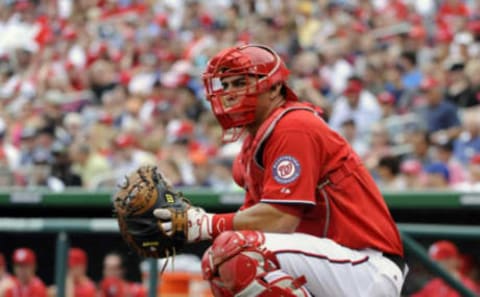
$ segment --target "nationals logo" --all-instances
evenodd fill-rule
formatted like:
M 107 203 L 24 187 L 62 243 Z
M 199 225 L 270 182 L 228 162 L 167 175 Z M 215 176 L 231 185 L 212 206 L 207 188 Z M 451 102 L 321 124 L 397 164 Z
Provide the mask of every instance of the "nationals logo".
M 284 184 L 292 182 L 298 178 L 300 174 L 300 170 L 301 168 L 299 162 L 293 156 L 285 155 L 287 156 L 282 156 L 276 159 L 272 168 L 273 172 L 273 176 L 275 180 L 279 183 Z

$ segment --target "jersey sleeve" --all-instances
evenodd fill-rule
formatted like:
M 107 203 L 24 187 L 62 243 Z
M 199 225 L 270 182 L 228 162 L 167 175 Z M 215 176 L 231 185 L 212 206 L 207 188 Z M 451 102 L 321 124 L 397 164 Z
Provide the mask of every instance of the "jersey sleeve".
M 318 144 L 311 133 L 303 129 L 291 127 L 286 129 L 282 128 L 274 131 L 265 144 L 263 155 L 264 175 L 264 184 L 261 202 L 269 203 L 315 205 L 316 197 L 315 193 L 317 184 L 319 179 L 319 167 L 321 163 L 321 157 L 318 149 Z

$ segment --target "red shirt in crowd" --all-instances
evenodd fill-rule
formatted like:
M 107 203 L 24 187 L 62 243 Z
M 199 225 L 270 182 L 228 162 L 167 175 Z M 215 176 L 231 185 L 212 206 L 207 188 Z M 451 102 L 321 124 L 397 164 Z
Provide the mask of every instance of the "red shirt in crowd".
M 429 282 L 418 292 L 412 295 L 412 297 L 460 297 L 462 296 L 452 288 L 445 283 L 441 278 L 434 278 Z M 467 277 L 461 276 L 461 281 L 465 286 L 475 292 L 479 292 L 478 289 L 473 281 Z
M 95 285 L 90 279 L 86 278 L 81 281 L 75 282 L 74 287 L 74 296 L 77 297 L 96 297 L 97 292 L 96 289 Z
M 360 162 L 359 158 L 344 138 L 334 131 L 306 105 L 297 103 L 287 103 L 275 111 L 260 127 L 254 139 L 250 136 L 245 140 L 242 152 L 237 158 L 234 164 L 233 174 L 236 181 L 247 190 L 243 209 L 261 202 L 268 203 L 286 212 L 300 217 L 301 221 L 296 231 L 332 239 L 343 246 L 355 249 L 374 248 L 380 251 L 403 256 L 403 249 L 398 231 L 381 194 L 369 172 Z M 317 188 L 328 179 L 331 183 L 324 186 L 321 191 Z
M 127 282 L 123 280 L 116 278 L 110 277 L 105 279 L 100 283 L 101 293 L 101 297 L 147 297 L 147 292 L 145 288 L 140 284 Z
M 15 286 L 5 292 L 5 297 L 47 297 L 47 290 L 44 284 L 38 277 L 34 277 L 28 285 L 24 285 L 19 282 L 18 279 L 14 278 Z

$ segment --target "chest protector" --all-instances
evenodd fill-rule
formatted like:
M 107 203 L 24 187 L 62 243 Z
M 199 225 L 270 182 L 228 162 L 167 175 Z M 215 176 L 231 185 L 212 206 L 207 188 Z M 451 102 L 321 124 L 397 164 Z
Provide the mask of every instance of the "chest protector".
M 261 198 L 263 187 L 263 176 L 264 172 L 263 155 L 263 148 L 266 141 L 273 131 L 277 123 L 289 112 L 297 110 L 307 110 L 318 115 L 322 113 L 321 109 L 307 103 L 292 102 L 288 101 L 282 106 L 274 111 L 260 127 L 254 137 L 249 135 L 245 140 L 243 144 L 242 153 L 236 159 L 233 166 L 233 177 L 237 184 L 243 187 L 247 191 L 246 199 L 243 208 L 249 207 L 257 203 Z

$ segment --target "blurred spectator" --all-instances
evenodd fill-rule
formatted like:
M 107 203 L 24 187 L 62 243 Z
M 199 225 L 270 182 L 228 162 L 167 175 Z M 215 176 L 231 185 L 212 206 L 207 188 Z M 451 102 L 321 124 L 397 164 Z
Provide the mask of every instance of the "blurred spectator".
M 469 107 L 474 106 L 480 104 L 480 59 L 473 59 L 468 61 L 465 67 L 465 74 L 468 80 L 468 82 L 471 87 L 471 96 L 469 100 L 464 106 Z
M 154 164 L 156 160 L 154 155 L 151 154 L 140 148 L 137 138 L 133 135 L 129 134 L 121 134 L 116 137 L 113 144 L 115 149 L 113 159 L 113 168 L 119 173 L 123 176 L 124 175 L 137 169 L 139 166 L 149 164 Z
M 405 187 L 403 190 L 411 189 L 412 190 L 417 190 L 422 188 L 422 176 L 423 170 L 421 162 L 415 159 L 409 159 L 401 163 L 400 170 L 403 177 L 405 181 Z
M 412 147 L 412 151 L 407 157 L 407 159 L 416 159 L 421 162 L 422 165 L 426 165 L 432 162 L 433 160 L 432 156 L 432 152 L 430 144 L 430 136 L 427 132 L 423 131 L 414 131 L 407 137 L 408 141 Z
M 475 154 L 480 153 L 480 118 L 478 115 L 479 110 L 475 109 L 469 112 L 465 112 L 464 117 L 464 127 L 462 132 L 458 138 L 454 142 L 454 154 L 456 158 L 465 165 L 468 164 L 469 161 Z
M 20 163 L 20 157 L 18 149 L 15 147 L 10 143 L 6 141 L 7 133 L 7 128 L 8 128 L 4 120 L 0 117 L 0 149 L 2 153 L 2 159 L 4 160 L 11 170 L 13 170 L 17 169 Z
M 80 176 L 74 173 L 71 168 L 72 162 L 68 153 L 67 147 L 60 142 L 55 142 L 52 147 L 52 151 L 53 161 L 51 168 L 52 168 L 52 176 L 57 178 L 66 186 L 75 186 L 79 187 L 82 186 L 82 181 Z
M 58 178 L 53 175 L 51 166 L 53 162 L 53 158 L 49 151 L 42 149 L 38 149 L 34 151 L 32 158 L 33 158 L 33 163 L 31 167 L 26 176 L 27 187 L 47 187 L 52 191 L 56 192 L 63 191 L 66 185 Z
M 350 144 L 357 154 L 362 157 L 367 153 L 369 146 L 368 148 L 368 143 L 366 142 L 364 138 L 358 136 L 357 129 L 354 119 L 348 119 L 342 123 L 340 133 Z
M 479 102 L 476 97 L 471 87 L 471 85 L 464 71 L 465 66 L 463 62 L 457 62 L 459 63 L 454 63 L 449 67 L 447 79 L 448 81 L 446 92 L 446 99 L 454 104 L 458 107 L 470 107 L 478 104 Z
M 393 94 L 390 93 L 385 91 L 377 95 L 377 98 L 381 108 L 382 112 L 382 119 L 386 119 L 396 114 L 396 100 Z
M 26 127 L 21 131 L 20 140 L 20 165 L 23 166 L 29 166 L 33 164 L 33 152 L 35 148 L 35 143 L 36 129 L 32 127 Z
M 472 157 L 468 166 L 468 176 L 467 180 L 461 183 L 456 184 L 454 188 L 457 190 L 461 191 L 470 192 L 480 192 L 480 154 L 477 154 Z
M 6 291 L 5 297 L 47 297 L 47 290 L 42 280 L 41 280 L 35 275 L 36 267 L 36 255 L 30 248 L 19 248 L 14 251 L 12 258 L 13 262 L 14 280 L 14 286 Z
M 445 100 L 442 94 L 439 82 L 433 78 L 427 77 L 422 82 L 420 87 L 426 103 L 425 107 L 419 111 L 422 118 L 425 119 L 429 133 L 431 133 L 431 140 L 435 143 L 449 141 L 454 139 L 461 133 L 461 124 L 457 114 L 457 109 L 453 104 Z
M 181 174 L 180 169 L 175 159 L 171 158 L 166 158 L 168 159 L 164 159 L 159 162 L 159 167 L 160 171 L 164 174 L 169 183 L 176 187 L 180 187 L 185 185 Z M 203 180 L 205 179 L 200 179 Z
M 362 79 L 355 76 L 349 79 L 343 96 L 337 99 L 333 106 L 332 113 L 329 120 L 329 123 L 332 128 L 339 131 L 342 123 L 349 119 L 353 119 L 357 126 L 358 133 L 360 137 L 365 137 L 373 124 L 381 118 L 381 110 L 375 97 L 368 90 L 364 89 Z
M 466 287 L 475 292 L 477 292 L 478 289 L 473 281 L 464 275 L 460 273 L 460 255 L 456 246 L 452 242 L 444 240 L 435 242 L 431 245 L 428 252 L 431 259 L 435 261 L 456 278 L 460 280 Z M 434 278 L 427 283 L 420 291 L 412 295 L 412 297 L 426 297 L 437 296 L 460 297 L 458 293 L 444 282 L 441 278 Z
M 87 144 L 75 144 L 71 149 L 69 153 L 70 157 L 73 162 L 73 166 L 72 170 L 76 173 L 80 175 L 83 185 L 87 188 L 91 188 L 95 186 L 99 179 L 111 173 L 111 169 L 110 165 L 108 161 L 105 157 L 98 153 L 93 151 L 91 147 Z
M 450 182 L 450 172 L 446 164 L 439 162 L 436 162 L 429 164 L 424 167 L 424 171 L 426 176 L 425 179 L 425 187 L 429 189 L 443 189 L 447 188 Z
M 12 276 L 8 273 L 7 269 L 7 265 L 4 256 L 0 252 L 0 296 L 3 297 L 5 296 L 5 292 L 10 289 L 14 286 L 14 280 Z
M 105 256 L 103 266 L 103 278 L 100 284 L 100 297 L 146 297 L 147 293 L 146 289 L 140 284 L 128 282 L 124 279 L 125 271 L 122 255 L 114 252 L 111 252 Z
M 453 152 L 453 141 L 449 141 L 445 143 L 440 143 L 436 144 L 434 148 L 435 148 L 434 152 L 435 160 L 440 162 L 446 164 L 450 173 L 450 184 L 453 185 L 462 182 L 466 179 L 466 171 L 460 162 L 454 157 Z
M 365 165 L 369 170 L 374 170 L 378 163 L 380 158 L 387 156 L 391 154 L 391 146 L 390 137 L 388 131 L 383 126 L 376 124 L 372 127 L 369 144 L 369 148 L 367 152 L 363 157 Z
M 417 65 L 416 54 L 415 52 L 406 51 L 401 54 L 399 62 L 398 67 L 402 73 L 402 80 L 403 86 L 407 89 L 417 89 L 422 81 L 423 77 L 422 72 L 418 69 Z
M 384 156 L 379 159 L 378 164 L 376 170 L 378 177 L 378 184 L 381 190 L 401 190 L 406 188 L 405 180 L 400 176 L 400 161 L 398 157 L 390 156 Z

